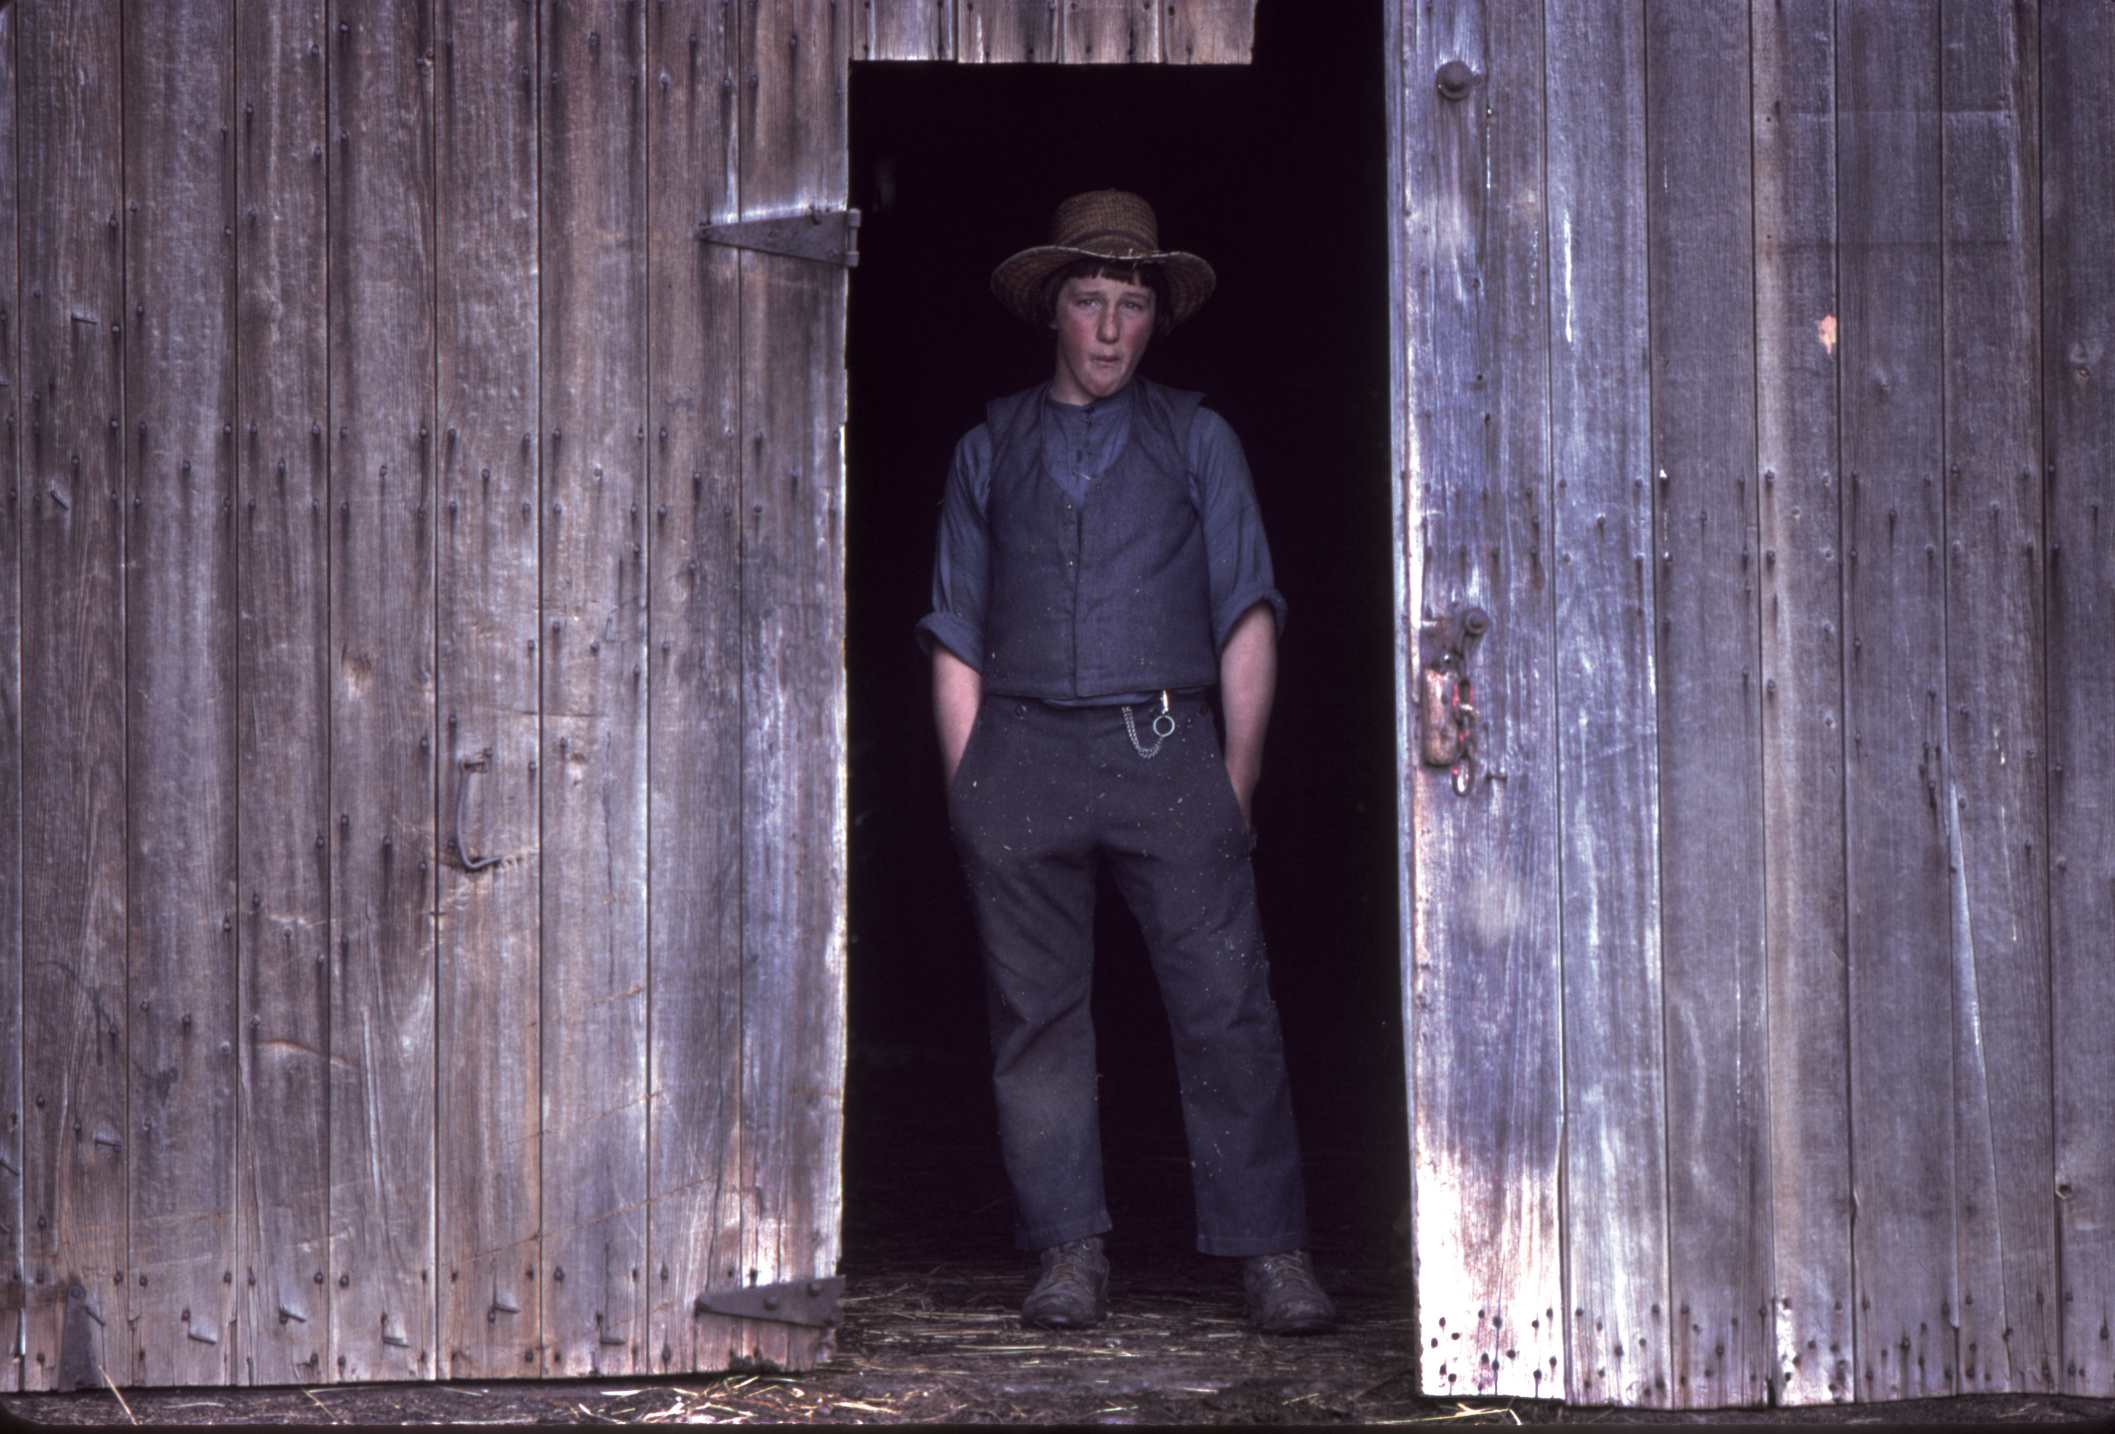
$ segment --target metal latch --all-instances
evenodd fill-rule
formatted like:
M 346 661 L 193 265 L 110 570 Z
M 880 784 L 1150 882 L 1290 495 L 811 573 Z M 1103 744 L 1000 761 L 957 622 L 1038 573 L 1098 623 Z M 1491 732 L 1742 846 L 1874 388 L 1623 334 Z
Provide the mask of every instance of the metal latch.
M 701 243 L 752 250 L 849 268 L 858 266 L 857 234 L 862 219 L 858 209 L 825 210 L 812 206 L 805 214 L 744 220 L 721 224 L 700 224 L 697 237 Z
M 844 1283 L 840 1276 L 764 1285 L 754 1285 L 707 1291 L 698 1295 L 694 1303 L 694 1315 L 712 1314 L 804 1326 L 833 1327 L 840 1323 L 839 1297 Z
M 1456 621 L 1438 623 L 1429 633 L 1437 653 L 1421 666 L 1417 693 L 1420 755 L 1425 766 L 1449 769 L 1456 794 L 1467 794 L 1473 778 L 1477 747 L 1477 716 L 1472 685 L 1466 670 L 1469 652 L 1489 627 L 1488 615 L 1481 608 L 1470 607 Z

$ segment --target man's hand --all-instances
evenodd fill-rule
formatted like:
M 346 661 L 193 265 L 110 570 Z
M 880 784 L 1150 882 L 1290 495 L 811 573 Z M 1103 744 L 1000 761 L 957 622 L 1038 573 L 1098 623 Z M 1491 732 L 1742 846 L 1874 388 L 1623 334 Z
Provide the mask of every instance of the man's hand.
M 1266 602 L 1250 607 L 1237 621 L 1220 654 L 1220 700 L 1225 723 L 1225 761 L 1228 777 L 1239 803 L 1245 825 L 1253 830 L 1252 797 L 1260 776 L 1263 741 L 1276 688 L 1276 615 Z
M 935 646 L 933 654 L 933 703 L 940 748 L 943 759 L 945 785 L 951 786 L 967 745 L 981 701 L 981 674 L 943 648 Z

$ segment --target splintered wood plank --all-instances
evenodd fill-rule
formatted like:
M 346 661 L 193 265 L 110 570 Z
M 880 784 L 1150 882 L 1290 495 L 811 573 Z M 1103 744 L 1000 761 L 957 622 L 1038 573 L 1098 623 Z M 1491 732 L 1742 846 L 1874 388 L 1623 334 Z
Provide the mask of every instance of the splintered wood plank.
M 1567 1244 L 1569 1357 L 1590 1399 L 1627 1405 L 1667 1404 L 1667 1139 L 1662 1047 L 1657 725 L 1654 669 L 1650 377 L 1642 344 L 1647 318 L 1643 5 L 1554 4 L 1546 10 L 1552 465 L 1556 552 L 1555 725 L 1560 781 L 1567 1210 L 1598 1233 Z
M 23 880 L 24 1260 L 29 1272 L 25 1385 L 47 1390 L 57 1383 L 67 1288 L 85 1289 L 92 1354 L 101 1373 L 127 1381 L 136 1361 L 127 1313 L 127 1082 L 124 605 L 121 504 L 123 445 L 121 18 L 117 0 L 104 0 L 61 13 L 18 8 L 18 212 L 42 217 L 20 226 L 22 541 L 22 820 Z
M 2001 0 L 1964 0 L 1941 8 L 1946 592 L 1947 787 L 1942 808 L 1954 824 L 1954 1054 L 1962 1391 L 2052 1390 L 2061 1364 L 2053 1168 L 2044 689 L 2040 342 L 2039 83 L 2037 6 Z
M 1254 47 L 1256 0 L 1161 0 L 1165 8 L 1163 27 L 1165 60 L 1170 63 L 1221 64 L 1246 64 L 1251 61 Z M 1522 16 L 1523 22 L 1531 22 L 1533 16 Z
M 524 1375 L 538 1368 L 539 1072 L 538 606 L 537 341 L 537 34 L 534 8 L 447 1 L 438 14 L 435 253 L 439 452 L 437 699 L 441 716 L 441 835 L 437 942 L 439 1071 L 436 1181 L 440 1373 L 454 1379 Z
M 931 61 L 954 59 L 955 13 L 958 0 L 856 0 L 854 56 L 863 60 Z M 718 23 L 731 23 L 731 14 L 724 14 Z
M 1440 769 L 1406 769 L 1412 879 L 1405 1021 L 1414 1110 L 1412 1192 L 1421 1388 L 1429 1394 L 1559 1396 L 1565 1391 L 1558 1191 L 1561 1124 L 1558 791 L 1552 567 L 1543 159 L 1543 40 L 1539 15 L 1527 7 L 1458 0 L 1405 15 L 1400 56 L 1406 351 L 1406 570 L 1416 666 L 1438 658 L 1442 626 L 1481 606 L 1491 625 L 1466 662 L 1479 732 L 1464 795 Z
M 742 781 L 738 251 L 700 242 L 698 225 L 738 219 L 734 87 L 740 46 L 733 11 L 713 9 L 681 23 L 658 7 L 649 13 L 649 413 L 652 516 L 650 540 L 650 902 L 649 1319 L 647 1364 L 658 1373 L 726 1369 L 737 1336 L 730 1320 L 691 1312 L 698 1293 L 741 1283 L 742 1174 L 739 1120 L 741 1097 Z
M 957 29 L 956 58 L 965 63 L 1053 62 L 1061 58 L 1059 35 L 1060 0 L 957 0 Z
M 334 0 L 326 44 L 329 68 L 331 498 L 331 780 L 335 830 L 331 894 L 336 963 L 331 993 L 330 1337 L 338 1380 L 415 1379 L 436 1374 L 434 1257 L 434 982 L 431 914 L 434 888 L 434 585 L 431 451 L 434 371 L 431 14 L 418 0 Z
M 1066 64 L 1104 64 L 1153 63 L 1160 60 L 1160 0 L 1061 0 L 1061 58 Z
M 325 427 L 328 422 L 324 0 L 236 8 L 238 113 L 235 123 L 239 313 L 237 337 L 240 613 L 237 660 L 240 880 L 238 921 L 243 1059 L 236 1181 L 240 1243 L 237 1274 L 239 1380 L 256 1384 L 317 1383 L 330 1377 L 329 1318 L 324 1282 L 328 1212 L 329 731 L 331 680 L 327 574 L 330 496 Z
M 1944 742 L 1944 587 L 1940 364 L 1940 163 L 1937 35 L 1928 5 L 1904 2 L 1840 4 L 1837 17 L 1841 462 L 1846 482 L 1846 821 L 1854 1274 L 1857 1398 L 1871 1400 L 1945 1394 L 1956 1388 L 1953 1067 L 1953 989 Z
M 1779 1404 L 1848 1401 L 1853 1390 L 1849 1073 L 1846 1036 L 1841 483 L 1838 474 L 1834 0 L 1756 0 L 1751 9 L 1755 181 L 1756 409 L 1761 512 L 1763 795 L 1766 826 L 1766 920 L 1773 1367 Z
M 846 270 L 747 251 L 740 258 L 743 767 L 742 1162 L 753 1203 L 744 1216 L 741 1282 L 767 1284 L 832 1276 L 839 1256 L 845 988 L 845 743 L 843 453 Z M 740 120 L 740 194 L 748 214 L 841 208 L 847 197 L 846 30 L 840 8 L 829 0 L 798 0 L 743 35 L 742 69 L 761 78 L 752 104 Z M 805 1368 L 828 1356 L 831 1331 L 759 1321 L 743 1330 L 744 1352 L 786 1368 Z
M 21 797 L 21 596 L 18 329 L 14 318 L 20 268 L 16 232 L 16 12 L 0 10 L 0 157 L 0 302 L 0 506 L 0 1351 L 0 1393 L 21 1389 L 26 1287 L 23 1260 L 23 996 Z
M 645 532 L 646 196 L 643 8 L 620 0 L 546 0 L 543 10 L 542 405 L 545 425 L 543 563 L 543 869 L 543 1005 L 542 1318 L 547 1376 L 615 1373 L 645 1367 L 647 987 L 647 760 Z
M 126 486 L 128 995 L 136 1017 L 129 1052 L 130 1241 L 134 1286 L 130 1316 L 137 1345 L 128 1383 L 224 1385 L 234 1379 L 234 1190 L 237 1063 L 235 618 L 238 595 L 231 503 L 235 492 L 233 18 L 229 7 L 196 5 L 161 13 L 129 8 L 125 34 L 126 293 L 132 320 L 126 346 Z
M 2115 358 L 2115 279 L 2106 262 L 2106 237 L 2115 227 L 2115 65 L 2115 8 L 2055 4 L 2042 13 L 2043 376 L 2047 481 L 2047 662 L 2055 1179 L 2061 1260 L 2062 1389 L 2107 1399 L 2115 1391 L 2115 1123 L 2107 1119 L 2107 1093 L 2115 1087 L 2115 965 L 2109 954 L 2115 920 L 2115 762 L 2115 665 L 2107 661 L 2108 634 L 2115 631 Z
M 1690 1407 L 1766 1403 L 1772 1363 L 1767 1054 L 1765 1049 L 1758 543 L 1749 63 L 1743 0 L 1703 3 L 1649 7 L 1646 50 L 1653 459 L 1658 584 L 1660 823 L 1666 1043 L 1671 1402 Z

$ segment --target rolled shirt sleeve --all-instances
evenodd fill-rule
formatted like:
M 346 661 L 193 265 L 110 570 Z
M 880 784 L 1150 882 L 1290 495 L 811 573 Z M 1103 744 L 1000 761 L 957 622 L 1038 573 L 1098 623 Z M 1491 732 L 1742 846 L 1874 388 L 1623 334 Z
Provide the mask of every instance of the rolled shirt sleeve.
M 1287 620 L 1287 602 L 1276 587 L 1271 556 L 1243 447 L 1225 419 L 1209 408 L 1199 408 L 1192 426 L 1187 457 L 1205 538 L 1215 650 L 1222 649 L 1240 617 L 1259 602 L 1269 603 L 1281 635 Z
M 990 545 L 986 516 L 990 460 L 990 436 L 987 426 L 980 424 L 959 440 L 951 466 L 941 506 L 932 579 L 931 610 L 917 625 L 916 636 L 921 649 L 930 657 L 936 644 L 981 674 L 983 667 L 985 610 L 988 586 Z

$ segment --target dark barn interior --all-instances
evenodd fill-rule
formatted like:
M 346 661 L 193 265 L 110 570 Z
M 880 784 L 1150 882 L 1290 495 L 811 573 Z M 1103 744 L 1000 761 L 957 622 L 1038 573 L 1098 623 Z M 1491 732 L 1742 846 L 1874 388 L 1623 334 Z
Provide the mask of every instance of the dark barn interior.
M 848 1274 L 879 1246 L 941 1260 L 1010 1259 L 1009 1212 L 986 1081 L 983 1000 L 975 940 L 947 829 L 925 665 L 910 632 L 926 608 L 935 518 L 952 447 L 990 397 L 1048 378 L 1049 339 L 1020 328 L 988 295 L 988 272 L 1006 252 L 1041 240 L 1057 198 L 1097 186 L 1136 189 L 1158 207 L 1164 244 L 1205 254 L 1220 277 L 1216 296 L 1192 323 L 1156 345 L 1141 370 L 1164 383 L 1203 390 L 1245 443 L 1290 615 L 1256 821 L 1258 873 L 1308 1166 L 1314 1238 L 1323 1263 L 1392 1259 L 1407 1180 L 1398 951 L 1383 101 L 1380 6 L 1343 6 L 1323 25 L 1290 6 L 1264 6 L 1251 68 L 854 65 L 851 112 L 852 200 L 865 216 L 849 311 L 848 543 L 850 730 L 850 1055 L 845 1209 Z M 1134 926 L 1106 879 L 1098 921 L 1096 995 L 1113 1257 L 1128 1268 L 1192 1250 L 1187 1169 L 1166 1020 Z

